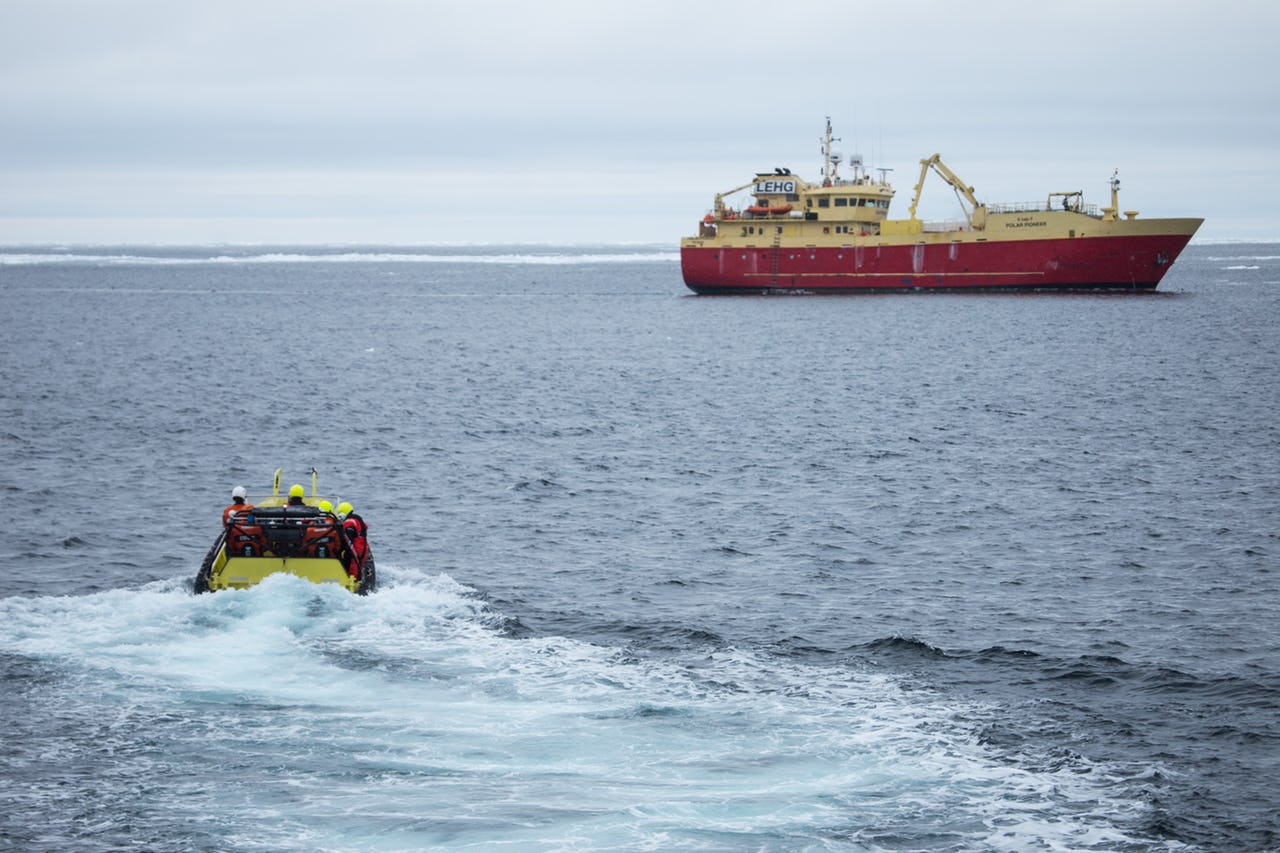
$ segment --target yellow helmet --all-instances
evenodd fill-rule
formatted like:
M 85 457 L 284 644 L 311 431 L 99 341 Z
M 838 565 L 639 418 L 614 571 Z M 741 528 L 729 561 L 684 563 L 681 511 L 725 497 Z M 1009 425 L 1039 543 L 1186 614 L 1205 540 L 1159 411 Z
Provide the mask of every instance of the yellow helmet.
M 323 500 L 318 503 L 318 507 L 321 512 L 326 513 L 332 513 L 333 509 L 333 505 L 327 500 Z
M 338 516 L 344 518 L 352 512 L 353 508 L 349 502 L 344 501 L 339 504 L 337 508 L 337 512 Z
M 289 496 L 299 498 L 304 496 L 304 489 L 302 485 L 298 484 L 295 484 L 290 487 Z

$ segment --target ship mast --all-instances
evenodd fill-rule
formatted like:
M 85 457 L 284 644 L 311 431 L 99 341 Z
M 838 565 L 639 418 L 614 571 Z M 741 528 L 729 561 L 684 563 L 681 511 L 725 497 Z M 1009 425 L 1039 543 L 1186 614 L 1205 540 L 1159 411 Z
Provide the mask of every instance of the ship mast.
M 824 136 L 820 137 L 821 149 L 823 156 L 823 186 L 831 186 L 837 178 L 839 159 L 837 154 L 834 158 L 831 146 L 832 142 L 842 141 L 832 136 L 832 127 L 829 115 L 826 119 L 826 127 Z
M 1119 216 L 1119 199 L 1120 181 L 1118 177 L 1118 168 L 1113 171 L 1110 181 L 1111 197 L 1111 206 L 1102 208 L 1102 217 L 1103 221 L 1111 221 L 1118 220 Z

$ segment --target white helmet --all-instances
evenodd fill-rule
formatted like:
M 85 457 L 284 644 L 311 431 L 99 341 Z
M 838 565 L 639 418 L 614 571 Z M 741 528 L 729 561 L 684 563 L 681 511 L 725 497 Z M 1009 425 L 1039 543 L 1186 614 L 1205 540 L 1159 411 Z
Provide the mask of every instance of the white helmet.
M 245 487 L 241 486 L 235 486 L 232 491 L 232 498 L 245 498 L 247 493 Z

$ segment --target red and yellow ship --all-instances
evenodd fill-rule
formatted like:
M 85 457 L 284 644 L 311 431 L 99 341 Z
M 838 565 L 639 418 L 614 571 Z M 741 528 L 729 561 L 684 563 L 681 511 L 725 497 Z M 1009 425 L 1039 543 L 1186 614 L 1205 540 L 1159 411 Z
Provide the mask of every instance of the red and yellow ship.
M 681 239 L 682 272 L 687 287 L 700 294 L 930 290 L 955 291 L 1045 291 L 1060 290 L 1153 291 L 1204 220 L 1196 218 L 1140 219 L 1137 210 L 1119 210 L 1119 178 L 1112 174 L 1110 206 L 1085 204 L 1082 191 L 1050 192 L 1044 202 L 986 205 L 936 154 L 922 161 L 907 220 L 888 218 L 894 190 L 884 177 L 870 178 L 858 157 L 849 161 L 851 177 L 840 177 L 841 157 L 832 150 L 832 131 L 829 119 L 822 142 L 823 170 L 821 182 L 811 183 L 783 169 L 757 174 L 752 181 L 716 196 L 713 210 L 700 223 L 698 236 Z M 965 204 L 964 220 L 928 224 L 916 216 L 923 185 L 932 170 L 954 189 Z M 737 209 L 725 199 L 748 189 L 754 201 Z

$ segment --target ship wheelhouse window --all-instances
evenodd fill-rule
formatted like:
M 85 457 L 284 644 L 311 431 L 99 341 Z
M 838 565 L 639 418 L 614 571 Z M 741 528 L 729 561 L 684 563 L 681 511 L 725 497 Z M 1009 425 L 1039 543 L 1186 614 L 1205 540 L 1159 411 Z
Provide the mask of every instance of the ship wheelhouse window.
M 830 205 L 830 199 L 825 197 L 818 200 L 818 206 L 821 208 L 828 208 Z
M 799 194 L 795 193 L 791 193 L 786 195 L 787 202 L 792 203 L 799 201 Z
M 861 199 L 858 199 L 858 206 L 862 206 L 865 207 L 867 202 L 867 199 L 863 198 L 859 198 Z
M 843 197 L 839 197 L 834 200 L 836 207 L 844 207 L 848 206 L 848 199 Z

